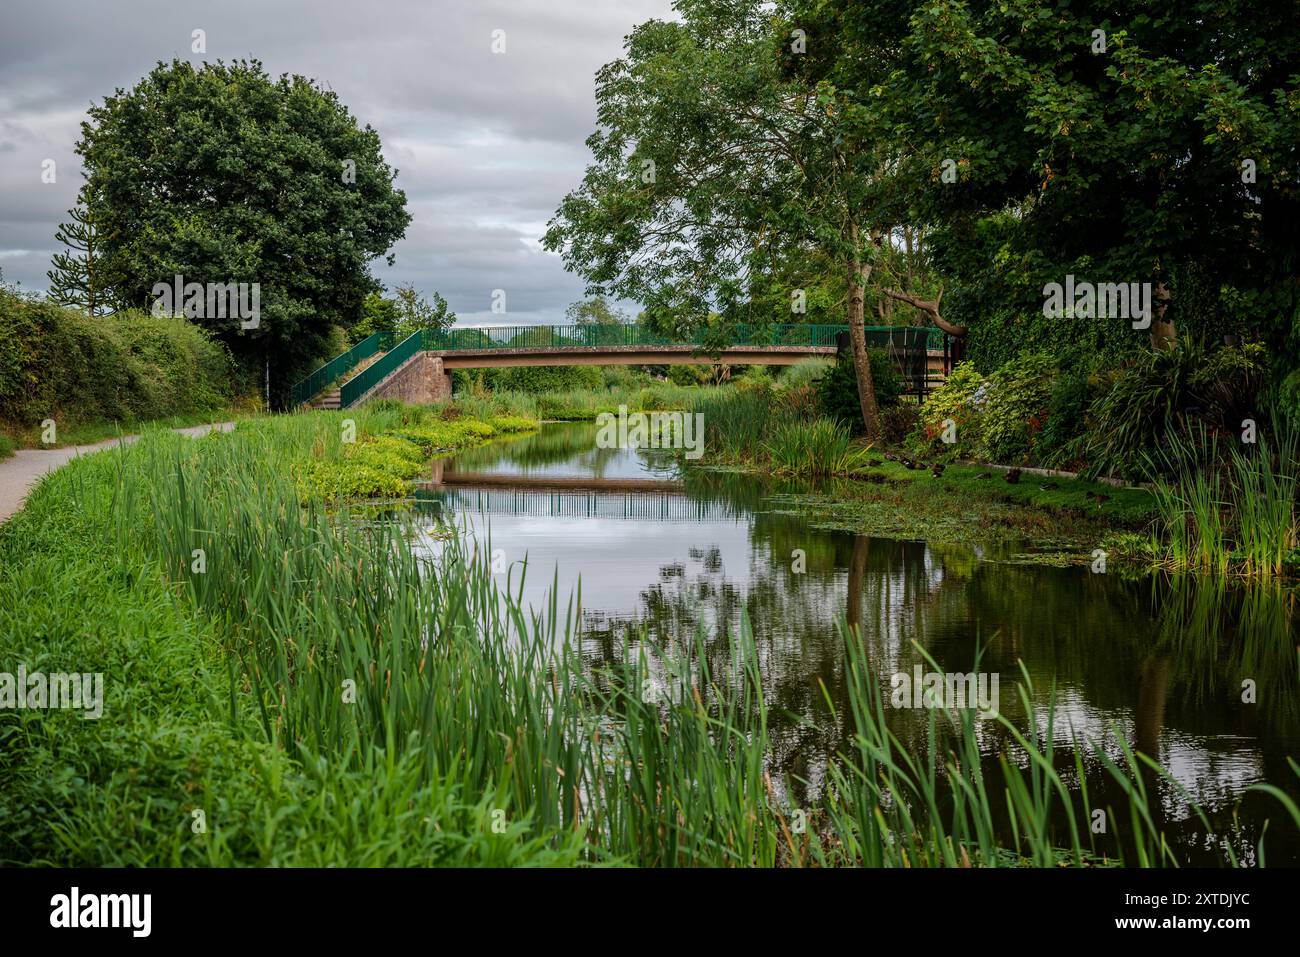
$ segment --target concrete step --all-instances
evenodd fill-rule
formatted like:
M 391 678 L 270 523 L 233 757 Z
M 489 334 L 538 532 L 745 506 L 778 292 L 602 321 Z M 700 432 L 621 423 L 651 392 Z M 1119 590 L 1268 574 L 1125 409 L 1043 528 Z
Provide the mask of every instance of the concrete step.
M 341 391 L 336 389 L 322 394 L 315 399 L 311 404 L 313 409 L 322 410 L 338 410 L 341 406 Z

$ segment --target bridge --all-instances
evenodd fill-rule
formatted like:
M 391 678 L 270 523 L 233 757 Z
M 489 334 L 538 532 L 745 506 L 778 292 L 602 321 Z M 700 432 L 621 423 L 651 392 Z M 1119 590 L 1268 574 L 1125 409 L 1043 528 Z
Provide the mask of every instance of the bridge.
M 522 366 L 725 364 L 785 365 L 813 357 L 831 361 L 847 344 L 848 326 L 820 324 L 778 324 L 762 327 L 734 327 L 726 348 L 707 349 L 702 330 L 689 339 L 665 337 L 641 324 L 509 326 L 420 330 L 397 342 L 391 333 L 375 333 L 292 387 L 291 402 L 296 407 L 337 389 L 337 400 L 325 402 L 325 407 L 348 408 L 368 398 L 386 396 L 413 402 L 434 401 L 450 397 L 450 372 L 456 369 Z M 934 327 L 874 326 L 865 328 L 869 347 L 885 349 L 897 363 L 907 392 L 923 396 L 947 373 L 950 363 L 948 337 Z
M 442 487 L 421 482 L 414 494 L 415 501 L 454 520 L 464 513 L 482 515 L 631 520 L 655 523 L 730 524 L 747 520 L 747 516 L 720 502 L 695 500 L 681 493 L 666 492 L 616 492 L 588 490 L 545 491 L 538 489 Z

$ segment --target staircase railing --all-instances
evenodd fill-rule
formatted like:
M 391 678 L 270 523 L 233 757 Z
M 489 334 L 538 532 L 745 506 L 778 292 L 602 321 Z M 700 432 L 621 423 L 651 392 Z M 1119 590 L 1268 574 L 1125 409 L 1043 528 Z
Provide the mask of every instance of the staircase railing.
M 390 347 L 394 338 L 392 332 L 377 332 L 358 343 L 350 349 L 330 361 L 293 386 L 291 390 L 291 407 L 296 407 L 309 401 L 330 384 L 348 373 L 357 365 L 374 354 Z
M 417 331 L 392 348 L 382 357 L 342 385 L 340 399 L 340 408 L 349 408 L 386 377 L 399 368 L 414 355 L 422 350 L 422 332 Z

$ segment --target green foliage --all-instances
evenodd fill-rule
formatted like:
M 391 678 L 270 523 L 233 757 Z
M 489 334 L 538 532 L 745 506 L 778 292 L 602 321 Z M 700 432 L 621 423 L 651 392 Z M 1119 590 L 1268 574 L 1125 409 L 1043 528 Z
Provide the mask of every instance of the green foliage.
M 829 371 L 817 380 L 817 394 L 818 406 L 822 414 L 847 424 L 859 432 L 863 427 L 861 407 L 858 396 L 856 376 L 851 356 L 846 355 L 839 358 Z M 871 349 L 869 354 L 876 399 L 879 409 L 885 409 L 897 405 L 903 388 L 903 382 L 896 363 L 885 350 Z
M 524 366 L 485 370 L 484 381 L 492 391 L 512 391 L 536 394 L 550 392 L 600 388 L 605 382 L 598 366 L 574 365 L 570 366 Z
M 12 456 L 16 448 L 15 442 L 11 437 L 0 431 L 0 461 Z
M 396 333 L 400 316 L 397 302 L 384 296 L 381 292 L 376 291 L 368 294 L 363 301 L 360 320 L 352 327 L 350 335 L 351 343 L 356 344 L 378 332 Z
M 260 283 L 260 325 L 241 330 L 239 317 L 203 317 L 203 326 L 248 365 L 269 360 L 272 390 L 280 399 L 321 353 L 332 324 L 352 325 L 367 295 L 378 288 L 368 266 L 402 236 L 409 220 L 403 193 L 392 185 L 395 175 L 381 155 L 379 133 L 358 123 L 334 93 L 300 76 L 269 77 L 257 61 L 195 65 L 177 60 L 160 64 L 130 90 L 116 92 L 90 108 L 77 149 L 85 167 L 87 203 L 102 241 L 102 261 L 119 280 L 114 292 L 127 305 L 149 308 L 154 284 L 182 275 L 187 283 Z
M 1113 381 L 1093 400 L 1089 414 L 1090 425 L 1084 448 L 1090 474 L 1116 474 L 1128 477 L 1148 477 L 1176 440 L 1188 438 L 1198 423 L 1216 431 L 1239 432 L 1243 418 L 1261 415 L 1260 396 L 1267 386 L 1267 359 L 1262 346 L 1225 347 L 1210 353 L 1194 342 L 1181 341 L 1175 349 L 1143 351 L 1114 375 Z
M 1299 289 L 1293 281 L 1300 251 L 1292 224 L 1299 210 L 1300 130 L 1295 114 L 1300 90 L 1300 22 L 1289 0 L 1269 0 L 1243 27 L 1238 0 L 1192 0 L 1182 5 L 1112 4 L 1097 0 L 911 4 L 880 0 L 850 3 L 790 0 L 788 20 L 807 32 L 807 55 L 790 58 L 810 87 L 820 82 L 862 129 L 877 131 L 894 153 L 879 185 L 913 220 L 933 225 L 937 265 L 947 274 L 946 317 L 971 327 L 971 358 L 987 372 L 1026 350 L 1048 349 L 1068 367 L 1093 355 L 1124 358 L 1149 340 L 1122 319 L 1063 321 L 1042 317 L 1042 285 L 1068 274 L 1092 282 L 1166 282 L 1179 335 L 1211 341 L 1256 332 L 1289 367 L 1300 361 Z M 1094 49 L 1097 28 L 1105 30 L 1105 50 Z
M 0 289 L 0 419 L 28 429 L 46 418 L 81 423 L 99 420 L 138 421 L 220 408 L 230 399 L 232 365 L 227 351 L 198 328 L 181 318 L 155 317 L 131 312 L 93 319 L 81 313 Z
M 400 341 L 417 331 L 429 330 L 439 332 L 450 329 L 456 321 L 456 314 L 451 311 L 445 298 L 435 290 L 432 294 L 432 302 L 428 301 L 414 286 L 407 284 L 396 287 L 394 331 Z
M 1171 435 L 1157 469 L 1154 491 L 1161 518 L 1151 535 L 1148 552 L 1156 557 L 1156 563 L 1172 570 L 1243 576 L 1263 580 L 1277 579 L 1291 572 L 1300 538 L 1300 423 L 1281 415 L 1264 422 L 1253 448 L 1229 437 L 1227 455 L 1222 455 L 1217 437 L 1199 423 L 1188 436 Z
M 506 434 L 532 431 L 538 429 L 538 424 L 535 420 L 519 416 L 494 416 L 489 418 L 488 423 L 496 434 Z
M 771 469 L 778 474 L 816 475 L 833 475 L 850 473 L 864 461 L 864 449 L 855 443 L 848 429 L 839 421 L 828 418 L 815 418 L 810 421 L 804 420 L 785 421 L 777 424 L 765 446 Z
M 0 864 L 101 866 L 630 864 L 640 866 L 1087 866 L 1101 860 L 1153 866 L 1176 864 L 1178 849 L 1153 810 L 1159 766 L 1136 757 L 1121 734 L 1094 746 L 1054 727 L 1055 703 L 1021 687 L 1019 701 L 978 728 L 969 709 L 905 747 L 886 709 L 880 676 L 856 630 L 841 623 L 833 654 L 843 656 L 848 706 L 808 730 L 841 736 L 801 839 L 791 840 L 788 810 L 766 772 L 773 742 L 762 656 L 746 621 L 718 636 L 700 628 L 684 637 L 653 670 L 667 692 L 657 701 L 642 695 L 651 666 L 638 633 L 592 673 L 577 634 L 554 608 L 530 611 L 496 585 L 485 556 L 474 557 L 452 536 L 438 557 L 414 546 L 428 519 L 399 512 L 379 523 L 300 503 L 287 470 L 307 450 L 341 458 L 338 414 L 272 417 L 198 442 L 154 434 L 124 450 L 80 458 L 46 480 L 0 536 L 0 653 L 8 661 L 66 661 L 105 675 L 110 710 L 98 723 L 52 709 L 23 711 L 0 722 Z M 1099 768 L 1111 826 L 1103 836 L 1088 827 L 1098 797 L 1067 783 L 1084 762 Z M 431 421 L 426 415 L 382 405 L 355 412 L 363 431 Z M 1007 742 L 1017 760 L 984 761 L 989 732 Z M 204 835 L 189 830 L 194 808 L 208 812 Z M 208 553 L 205 574 L 190 571 L 195 547 Z M 1007 830 L 1002 807 L 1027 827 Z M 501 810 L 505 833 L 486 824 Z
M 52 255 L 52 268 L 46 273 L 49 280 L 48 297 L 58 304 L 77 308 L 93 317 L 114 312 L 118 307 L 114 288 L 118 280 L 108 272 L 100 255 L 100 243 L 94 214 L 85 204 L 85 189 L 78 196 L 78 205 L 69 211 L 71 221 L 60 225 L 54 238 L 66 248 Z
M 1087 416 L 1093 393 L 1089 375 L 1078 371 L 1062 371 L 1054 381 L 1047 409 L 1047 420 L 1036 444 L 1037 455 L 1042 464 L 1053 467 L 1071 468 L 1080 464 L 1070 459 L 1069 449 L 1084 435 L 1087 425 Z
M 1300 422 L 1300 368 L 1296 368 L 1284 376 L 1280 377 L 1272 396 L 1272 404 L 1280 415 L 1292 421 Z
M 694 365 L 672 365 L 667 367 L 667 374 L 669 381 L 680 386 L 685 386 L 711 384 L 713 378 L 705 367 Z
M 933 392 L 922 406 L 920 419 L 922 440 L 931 445 L 941 442 L 946 420 L 955 425 L 955 443 L 943 446 L 968 457 L 977 454 L 983 443 L 982 415 L 988 392 L 986 380 L 968 360 L 954 366 L 944 385 Z
M 1000 367 L 989 379 L 988 398 L 981 410 L 982 454 L 991 461 L 1007 464 L 1024 464 L 1032 458 L 1036 436 L 1046 423 L 1055 370 L 1055 360 L 1047 354 L 1030 352 Z
M 626 313 L 616 308 L 604 296 L 595 296 L 570 304 L 566 309 L 566 319 L 571 323 L 578 325 L 620 325 L 631 321 Z

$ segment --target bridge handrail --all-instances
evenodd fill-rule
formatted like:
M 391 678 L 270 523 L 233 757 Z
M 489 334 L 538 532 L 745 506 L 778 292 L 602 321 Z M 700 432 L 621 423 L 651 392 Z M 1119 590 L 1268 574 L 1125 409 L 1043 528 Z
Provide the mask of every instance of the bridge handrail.
M 688 339 L 662 336 L 641 323 L 591 324 L 473 327 L 425 331 L 425 349 L 440 351 L 467 351 L 491 349 L 550 349 L 684 345 L 703 345 L 703 329 Z M 742 346 L 834 346 L 836 333 L 848 327 L 828 324 L 777 324 L 759 329 L 743 326 L 735 327 L 730 344 Z
M 292 405 L 301 405 L 367 358 L 382 349 L 403 350 L 400 356 L 390 361 L 387 355 L 343 385 L 341 407 L 347 407 L 417 351 L 472 351 L 496 349 L 575 349 L 626 346 L 703 346 L 702 329 L 687 340 L 661 336 L 639 323 L 599 325 L 462 327 L 445 330 L 427 329 L 413 333 L 394 349 L 392 332 L 377 332 L 291 387 Z M 927 371 L 924 350 L 944 348 L 945 336 L 939 328 L 910 326 L 865 326 L 869 347 L 888 347 L 898 359 L 902 375 L 918 391 L 925 391 Z M 741 325 L 733 328 L 729 346 L 771 347 L 777 346 L 834 348 L 847 325 L 790 323 L 756 327 Z
M 417 331 L 392 348 L 382 357 L 342 385 L 340 392 L 340 408 L 349 408 L 371 389 L 422 349 L 422 331 Z
M 660 335 L 640 323 L 613 324 L 527 325 L 453 328 L 444 330 L 425 330 L 423 342 L 427 351 L 472 351 L 492 349 L 568 349 L 629 346 L 703 345 L 704 330 L 698 330 L 690 337 L 673 338 Z M 756 327 L 742 324 L 731 329 L 730 346 L 780 346 L 835 347 L 838 334 L 849 331 L 846 324 L 787 323 Z M 906 340 L 925 334 L 929 348 L 942 348 L 943 333 L 934 327 L 894 326 L 866 326 L 869 338 L 894 337 L 901 333 Z
M 373 334 L 355 345 L 350 349 L 331 360 L 292 387 L 290 395 L 291 407 L 296 407 L 309 401 L 332 382 L 351 371 L 355 366 L 375 353 L 390 346 L 393 338 L 392 332 L 382 331 Z

